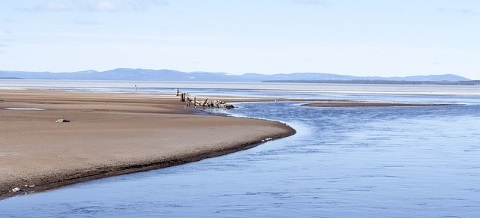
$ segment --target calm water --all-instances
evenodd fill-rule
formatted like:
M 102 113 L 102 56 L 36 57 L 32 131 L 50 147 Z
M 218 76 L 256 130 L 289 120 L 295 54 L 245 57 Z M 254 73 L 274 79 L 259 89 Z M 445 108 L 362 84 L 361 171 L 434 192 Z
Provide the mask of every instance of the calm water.
M 415 90 L 403 92 L 386 93 L 379 87 L 372 89 L 368 87 L 348 87 L 353 91 L 342 93 L 342 88 L 335 87 L 338 91 L 310 91 L 300 88 L 276 91 L 276 95 L 289 96 L 326 97 L 330 96 L 378 101 L 468 103 L 464 106 L 433 107 L 345 108 L 313 108 L 303 107 L 298 103 L 238 103 L 238 108 L 230 111 L 231 115 L 279 120 L 292 126 L 299 132 L 294 136 L 266 143 L 249 150 L 185 165 L 147 172 L 109 178 L 75 185 L 52 191 L 0 200 L 0 217 L 222 217 L 478 217 L 480 212 L 480 99 L 473 88 L 466 92 L 450 87 L 431 87 L 432 95 L 421 94 L 424 90 Z M 273 95 L 271 90 L 233 89 L 222 88 L 221 92 L 240 93 L 247 95 Z M 198 87 L 194 90 L 221 94 L 219 90 Z M 367 94 L 366 89 L 374 90 Z M 456 92 L 460 95 L 450 95 Z

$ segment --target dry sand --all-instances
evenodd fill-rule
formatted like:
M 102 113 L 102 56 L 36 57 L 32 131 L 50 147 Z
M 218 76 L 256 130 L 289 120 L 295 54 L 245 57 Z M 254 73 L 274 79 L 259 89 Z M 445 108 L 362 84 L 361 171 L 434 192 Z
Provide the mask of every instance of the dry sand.
M 136 94 L 76 93 L 32 90 L 22 91 L 0 90 L 0 198 L 20 193 L 43 190 L 103 177 L 160 168 L 199 160 L 248 148 L 267 138 L 279 138 L 294 134 L 294 130 L 286 125 L 278 122 L 240 118 L 213 116 L 198 114 L 187 108 L 174 96 Z M 9 110 L 5 108 L 37 108 L 45 110 Z M 55 123 L 61 117 L 72 121 L 67 123 Z M 14 194 L 11 189 L 17 186 L 23 190 Z

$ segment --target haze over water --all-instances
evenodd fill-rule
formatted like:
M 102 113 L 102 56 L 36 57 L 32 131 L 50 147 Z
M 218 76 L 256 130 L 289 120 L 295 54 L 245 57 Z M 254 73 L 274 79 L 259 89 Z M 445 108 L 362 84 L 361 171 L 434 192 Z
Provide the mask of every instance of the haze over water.
M 411 86 L 305 85 L 299 84 L 260 89 L 258 84 L 215 84 L 211 85 L 149 83 L 150 86 L 139 85 L 140 91 L 149 92 L 172 91 L 176 87 L 194 87 L 187 90 L 193 94 L 238 94 L 248 96 L 261 96 L 356 99 L 374 101 L 459 103 L 466 104 L 461 106 L 421 107 L 385 107 L 319 108 L 305 107 L 299 102 L 239 103 L 236 109 L 227 112 L 231 115 L 283 121 L 297 129 L 297 134 L 291 137 L 265 143 L 255 148 L 220 157 L 189 164 L 142 173 L 120 176 L 83 183 L 51 191 L 26 196 L 16 197 L 0 201 L 0 217 L 177 217 L 411 217 L 474 217 L 480 214 L 480 163 L 477 159 L 480 155 L 480 103 L 479 86 Z M 131 91 L 130 84 L 100 83 L 93 91 Z M 89 89 L 87 84 L 75 83 L 83 89 Z

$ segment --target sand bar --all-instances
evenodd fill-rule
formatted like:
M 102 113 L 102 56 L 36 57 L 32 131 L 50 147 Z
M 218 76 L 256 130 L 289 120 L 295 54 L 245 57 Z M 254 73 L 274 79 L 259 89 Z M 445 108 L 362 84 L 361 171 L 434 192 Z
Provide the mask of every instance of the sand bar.
M 301 106 L 318 107 L 407 107 L 428 106 L 448 106 L 459 105 L 457 104 L 433 104 L 411 103 L 406 103 L 384 102 L 371 102 L 349 101 L 339 101 L 337 102 L 333 101 L 329 101 L 331 102 L 312 103 L 304 104 Z
M 0 199 L 16 194 L 49 189 L 92 179 L 171 166 L 220 155 L 252 147 L 267 138 L 278 138 L 291 135 L 295 132 L 291 127 L 278 122 L 239 118 L 203 115 L 185 107 L 175 95 L 87 93 L 78 93 L 51 91 L 25 90 L 21 91 L 7 90 L 0 90 Z M 66 119 L 72 122 L 56 123 L 57 119 Z M 23 191 L 12 193 L 14 187 L 18 187 Z M 42 110 L 23 110 L 26 108 L 33 108 Z M 17 110 L 11 108 L 23 108 Z

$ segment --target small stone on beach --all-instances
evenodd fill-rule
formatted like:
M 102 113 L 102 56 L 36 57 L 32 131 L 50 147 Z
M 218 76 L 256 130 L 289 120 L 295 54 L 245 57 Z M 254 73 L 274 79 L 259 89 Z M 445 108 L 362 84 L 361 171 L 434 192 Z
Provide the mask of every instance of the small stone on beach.
M 16 187 L 12 189 L 12 192 L 17 192 L 22 190 L 18 187 Z
M 56 120 L 57 123 L 61 123 L 70 122 L 70 120 L 64 119 L 60 119 Z

